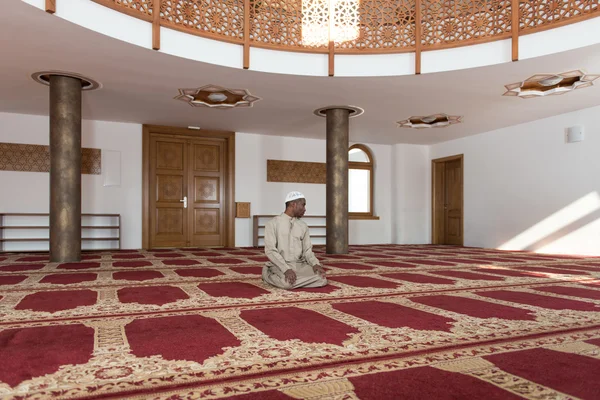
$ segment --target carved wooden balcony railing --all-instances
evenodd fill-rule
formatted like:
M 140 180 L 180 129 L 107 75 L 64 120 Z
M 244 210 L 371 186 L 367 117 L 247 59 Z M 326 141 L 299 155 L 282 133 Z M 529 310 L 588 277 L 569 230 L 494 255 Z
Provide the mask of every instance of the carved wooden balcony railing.
M 359 0 L 359 37 L 352 41 L 313 47 L 303 46 L 302 41 L 302 0 L 90 0 L 135 17 L 154 23 L 155 27 L 161 26 L 208 38 L 244 45 L 246 53 L 249 47 L 260 47 L 278 50 L 320 53 L 353 54 L 416 52 L 420 58 L 420 51 L 433 50 L 469 45 L 511 38 L 516 42 L 519 36 L 580 21 L 600 15 L 599 0 L 375 0 Z M 517 58 L 515 53 L 517 44 L 513 42 L 513 59 Z M 515 32 L 512 27 L 518 22 L 519 28 Z M 160 8 L 159 16 L 155 15 L 155 8 Z M 328 15 L 323 15 L 323 20 L 329 19 Z

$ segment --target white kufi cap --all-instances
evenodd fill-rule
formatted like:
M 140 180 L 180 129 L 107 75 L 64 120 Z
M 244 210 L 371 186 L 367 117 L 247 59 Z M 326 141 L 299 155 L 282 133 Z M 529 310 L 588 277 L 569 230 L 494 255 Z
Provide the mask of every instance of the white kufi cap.
M 285 200 L 286 203 L 290 201 L 296 200 L 298 199 L 305 198 L 305 197 L 301 192 L 295 191 L 291 191 L 293 192 L 288 193 Z

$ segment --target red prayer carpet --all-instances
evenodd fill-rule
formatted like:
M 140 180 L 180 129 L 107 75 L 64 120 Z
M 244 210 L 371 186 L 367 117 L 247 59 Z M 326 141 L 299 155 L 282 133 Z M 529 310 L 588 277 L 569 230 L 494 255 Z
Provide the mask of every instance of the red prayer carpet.
M 85 252 L 80 263 L 49 263 L 47 254 L 3 254 L 0 258 L 0 399 L 208 399 L 229 398 L 241 400 L 300 399 L 507 399 L 600 398 L 600 258 L 501 251 L 489 249 L 425 245 L 351 245 L 349 255 L 326 255 L 322 246 L 314 249 L 329 274 L 328 287 L 284 291 L 261 283 L 261 267 L 266 259 L 262 248 L 165 249 L 146 251 Z

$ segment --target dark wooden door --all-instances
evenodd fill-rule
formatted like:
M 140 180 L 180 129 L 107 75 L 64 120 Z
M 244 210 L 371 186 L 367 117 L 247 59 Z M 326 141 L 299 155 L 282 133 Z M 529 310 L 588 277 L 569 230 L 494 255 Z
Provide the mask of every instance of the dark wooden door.
M 183 201 L 187 193 L 187 173 L 189 160 L 186 141 L 182 139 L 153 135 L 150 144 L 150 206 L 151 213 L 150 218 L 151 247 L 181 247 L 187 245 L 188 235 L 188 219 L 187 210 Z
M 463 245 L 464 241 L 463 232 L 464 215 L 463 204 L 463 160 L 462 156 L 453 156 L 446 158 L 433 160 L 432 165 L 432 176 L 433 180 L 432 187 L 433 194 L 432 199 L 432 244 Z
M 226 180 L 227 174 L 226 165 L 226 140 L 219 138 L 194 138 L 176 137 L 172 135 L 151 134 L 150 145 L 150 171 L 149 175 L 150 211 L 150 247 L 187 247 L 224 246 L 226 242 Z
M 223 246 L 225 242 L 225 199 L 225 141 L 217 139 L 203 140 L 193 139 L 190 144 L 190 160 L 189 186 L 190 240 L 190 246 Z
M 444 244 L 459 245 L 463 245 L 463 209 L 462 211 L 463 203 L 462 199 L 463 193 L 462 186 L 462 160 L 445 161 L 445 183 L 444 187 L 445 199 L 444 214 L 445 236 Z

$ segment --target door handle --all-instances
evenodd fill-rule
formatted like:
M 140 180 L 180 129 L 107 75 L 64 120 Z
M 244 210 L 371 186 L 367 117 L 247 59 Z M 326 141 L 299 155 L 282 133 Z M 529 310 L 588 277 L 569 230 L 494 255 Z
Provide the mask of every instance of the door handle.
M 183 200 L 181 200 L 179 201 L 184 203 L 183 206 L 185 208 L 187 208 L 187 196 L 184 196 Z

